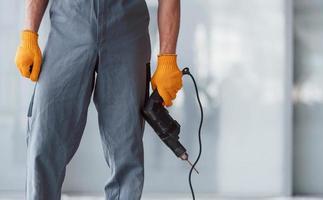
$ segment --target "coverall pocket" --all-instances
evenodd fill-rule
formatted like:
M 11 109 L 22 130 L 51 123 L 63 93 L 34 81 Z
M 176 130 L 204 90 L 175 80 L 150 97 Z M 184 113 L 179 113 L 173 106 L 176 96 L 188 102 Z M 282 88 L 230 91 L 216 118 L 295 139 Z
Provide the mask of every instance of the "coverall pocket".
M 146 63 L 146 83 L 145 87 L 146 85 L 145 97 L 144 102 L 144 104 L 145 106 L 149 98 L 150 92 L 150 88 L 151 74 L 150 63 L 148 63 L 150 62 Z
M 36 85 L 35 87 L 30 101 L 28 110 L 27 115 L 27 129 L 26 142 L 28 146 L 29 136 L 30 138 L 31 126 L 31 122 L 32 112 L 34 100 L 35 92 Z

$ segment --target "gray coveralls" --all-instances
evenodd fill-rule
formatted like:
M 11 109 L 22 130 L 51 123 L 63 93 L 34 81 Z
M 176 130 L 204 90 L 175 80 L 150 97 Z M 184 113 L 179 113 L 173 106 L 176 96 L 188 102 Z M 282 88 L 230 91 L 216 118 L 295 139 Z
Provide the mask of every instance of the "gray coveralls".
M 140 199 L 143 187 L 144 175 L 142 135 L 143 137 L 144 123 L 140 111 L 147 97 L 147 64 L 150 59 L 150 42 L 148 30 L 149 15 L 145 0 L 53 0 L 50 10 L 51 29 L 45 50 L 41 74 L 33 95 L 28 114 L 28 120 L 27 143 L 28 147 L 27 158 L 26 200 L 59 200 L 61 196 L 61 189 L 67 165 L 78 148 L 86 122 L 88 108 L 92 92 L 94 93 L 93 98 L 98 114 L 100 133 L 106 160 L 112 171 L 112 176 L 105 187 L 106 200 L 136 200 Z

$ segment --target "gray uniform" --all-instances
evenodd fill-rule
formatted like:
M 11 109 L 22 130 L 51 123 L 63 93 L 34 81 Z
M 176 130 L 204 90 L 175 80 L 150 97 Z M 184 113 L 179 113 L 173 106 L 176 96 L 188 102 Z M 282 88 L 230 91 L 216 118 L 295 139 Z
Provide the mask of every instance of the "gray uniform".
M 29 118 L 27 138 L 28 151 L 27 156 L 27 172 L 26 195 L 27 200 L 59 200 L 61 195 L 61 188 L 64 178 L 67 165 L 78 148 L 86 122 L 88 107 L 93 91 L 93 98 L 98 114 L 100 132 L 106 160 L 112 171 L 112 176 L 105 187 L 106 200 L 137 200 L 141 197 L 144 175 L 142 135 L 143 137 L 144 123 L 140 111 L 147 96 L 147 64 L 150 59 L 150 42 L 148 30 L 149 18 L 148 10 L 144 0 L 53 0 L 50 10 L 51 28 L 47 44 L 45 49 L 41 74 L 33 95 L 28 114 Z

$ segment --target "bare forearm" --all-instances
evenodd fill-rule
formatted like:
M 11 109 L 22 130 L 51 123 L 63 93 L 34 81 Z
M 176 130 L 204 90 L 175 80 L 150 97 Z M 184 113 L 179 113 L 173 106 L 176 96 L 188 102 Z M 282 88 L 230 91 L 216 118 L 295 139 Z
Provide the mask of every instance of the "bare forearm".
M 179 31 L 180 23 L 180 0 L 159 0 L 158 15 L 159 39 L 160 37 L 160 54 L 172 54 L 176 53 L 176 48 Z
M 25 3 L 25 20 L 24 29 L 33 30 L 31 31 L 38 32 L 39 27 L 45 11 L 48 3 L 48 0 L 26 0 Z

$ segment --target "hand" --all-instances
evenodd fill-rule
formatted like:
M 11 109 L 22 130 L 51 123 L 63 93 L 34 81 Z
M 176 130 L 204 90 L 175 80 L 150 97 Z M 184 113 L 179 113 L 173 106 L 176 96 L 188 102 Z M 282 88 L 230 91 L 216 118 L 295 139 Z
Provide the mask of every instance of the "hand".
M 176 97 L 176 93 L 182 88 L 182 73 L 179 69 L 177 65 L 176 58 L 177 56 L 174 54 L 163 54 L 158 56 L 158 61 L 157 68 L 153 76 L 152 77 L 151 82 L 153 90 L 157 89 L 159 94 L 162 98 L 164 102 L 162 103 L 166 106 L 171 106 L 172 104 L 172 99 L 173 101 Z
M 22 76 L 29 78 L 33 81 L 37 81 L 39 76 L 42 60 L 42 56 L 41 51 L 38 44 L 38 34 L 35 32 L 26 30 L 21 32 L 21 42 L 18 48 L 16 53 L 15 62 Z

